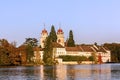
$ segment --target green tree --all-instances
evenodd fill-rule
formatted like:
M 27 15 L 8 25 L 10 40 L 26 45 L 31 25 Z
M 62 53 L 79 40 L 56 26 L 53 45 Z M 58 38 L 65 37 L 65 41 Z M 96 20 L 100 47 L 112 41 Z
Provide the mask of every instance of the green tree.
M 88 58 L 90 61 L 94 61 L 94 57 L 93 56 L 89 56 Z
M 62 55 L 58 57 L 63 59 L 63 61 L 78 61 L 79 62 L 88 60 L 87 59 L 87 57 L 85 56 L 76 56 L 66 55 Z
M 50 39 L 51 37 L 52 42 L 56 42 L 57 41 L 57 37 L 56 32 L 54 26 L 55 25 L 52 25 L 50 35 Z
M 27 45 L 26 47 L 26 51 L 27 57 L 26 55 L 27 59 L 28 64 L 29 63 L 33 62 L 32 58 L 34 57 L 34 53 L 33 49 L 31 45 Z
M 26 42 L 25 40 L 24 45 L 29 45 L 33 47 L 39 46 L 38 45 L 38 40 L 35 38 L 26 38 Z
M 97 42 L 95 42 L 94 45 L 97 46 L 98 46 Z
M 34 53 L 33 48 L 38 46 L 38 40 L 35 38 L 26 38 L 26 41 L 22 44 L 25 46 L 26 58 L 28 63 L 33 63 L 33 61 Z
M 71 29 L 69 33 L 69 38 L 67 44 L 68 47 L 75 47 L 75 42 L 73 38 L 73 33 Z
M 44 64 L 47 65 L 52 65 L 53 63 L 53 50 L 52 41 L 50 36 L 48 36 L 46 40 L 45 45 L 43 57 Z
M 96 53 L 92 53 L 92 55 L 93 59 L 92 59 L 96 65 L 97 63 L 97 58 Z

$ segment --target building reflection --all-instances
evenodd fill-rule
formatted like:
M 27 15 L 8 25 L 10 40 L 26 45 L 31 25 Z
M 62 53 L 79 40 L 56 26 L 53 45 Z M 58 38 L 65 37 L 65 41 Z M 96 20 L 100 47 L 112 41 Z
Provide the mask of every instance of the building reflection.
M 67 70 L 65 65 L 55 65 L 53 66 L 40 66 L 40 70 L 39 71 L 40 73 L 39 74 L 40 80 L 66 80 L 67 76 L 66 74 L 66 70 Z M 38 73 L 36 70 L 35 73 Z
M 65 65 L 59 64 L 61 65 L 57 65 L 56 68 L 56 72 L 57 80 L 66 80 L 67 78 L 67 70 L 66 65 Z
M 46 66 L 40 66 L 40 71 L 39 75 L 40 73 L 39 77 L 41 77 L 38 79 L 43 80 L 85 80 L 83 79 L 90 80 L 111 80 L 111 65 L 107 65 L 103 64 L 101 65 L 62 65 Z
M 119 80 L 120 76 L 119 77 L 120 73 L 120 65 L 112 65 L 112 68 L 111 65 L 107 64 L 101 64 L 99 65 L 62 65 L 46 66 L 42 66 L 44 65 L 33 67 L 23 67 L 1 68 L 0 71 L 0 80 L 113 80 L 118 78 Z M 7 76 L 9 77 L 6 77 Z
M 67 66 L 65 67 L 67 68 L 62 68 L 60 72 L 59 71 L 59 75 L 61 75 L 58 80 L 67 80 L 65 79 L 70 80 L 82 80 L 86 79 L 91 80 L 110 80 L 111 78 L 111 65 L 75 65 L 77 66 L 73 65 L 69 65 Z M 60 69 L 59 67 L 58 69 Z
M 34 68 L 34 75 L 36 76 L 37 80 L 43 80 L 44 76 L 43 68 L 44 66 L 42 64 L 41 66 L 35 67 Z
M 111 66 L 109 65 L 81 65 L 79 66 L 75 68 L 74 67 L 75 72 L 74 76 L 75 74 L 75 76 L 74 80 L 80 80 L 78 79 L 85 80 L 83 79 L 92 80 L 111 80 Z

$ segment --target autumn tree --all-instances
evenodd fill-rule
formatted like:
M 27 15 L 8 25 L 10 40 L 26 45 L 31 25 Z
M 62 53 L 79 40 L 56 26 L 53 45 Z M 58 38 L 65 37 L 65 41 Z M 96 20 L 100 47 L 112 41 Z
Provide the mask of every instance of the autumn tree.
M 20 64 L 16 61 L 20 60 L 18 58 L 18 54 L 16 54 L 16 47 L 8 42 L 6 39 L 1 39 L 0 42 L 0 56 L 1 54 L 0 59 L 0 64 L 3 65 L 17 65 Z
M 9 52 L 6 48 L 0 47 L 0 65 L 10 65 Z
M 26 46 L 26 58 L 28 63 L 34 62 L 33 61 L 34 53 L 33 48 L 38 46 L 38 40 L 35 38 L 26 38 L 26 40 L 23 45 Z
M 70 30 L 69 35 L 68 41 L 67 44 L 68 47 L 75 47 L 75 42 L 73 38 L 73 34 L 72 30 Z
M 20 60 L 21 65 L 22 64 L 26 64 L 27 62 L 27 52 L 26 48 L 27 46 L 26 45 L 22 45 L 17 48 L 17 53 L 19 54 Z

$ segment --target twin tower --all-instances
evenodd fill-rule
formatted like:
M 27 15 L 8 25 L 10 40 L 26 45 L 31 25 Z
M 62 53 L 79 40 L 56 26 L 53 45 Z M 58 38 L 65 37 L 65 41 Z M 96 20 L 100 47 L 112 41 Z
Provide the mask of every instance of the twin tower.
M 62 29 L 60 27 L 57 32 L 57 43 L 63 46 L 63 48 L 65 44 L 64 43 L 64 33 Z M 40 40 L 40 44 L 41 48 L 44 48 L 45 44 L 45 41 L 48 36 L 48 33 L 46 29 L 43 29 L 41 35 Z

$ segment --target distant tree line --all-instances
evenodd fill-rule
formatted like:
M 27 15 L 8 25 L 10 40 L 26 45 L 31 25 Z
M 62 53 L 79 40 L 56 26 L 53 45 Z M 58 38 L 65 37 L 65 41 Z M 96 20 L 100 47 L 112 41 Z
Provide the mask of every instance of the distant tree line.
M 120 44 L 116 43 L 105 43 L 103 46 L 107 48 L 111 51 L 111 62 L 120 62 Z
M 7 65 L 5 66 L 10 65 L 14 66 L 12 65 L 18 65 L 30 63 L 33 61 L 32 58 L 34 55 L 33 48 L 37 46 L 37 41 L 38 43 L 37 39 L 33 38 L 26 38 L 26 40 L 21 46 L 17 47 L 16 46 L 16 42 L 10 43 L 5 39 L 0 39 L 0 65 Z
M 17 53 L 16 48 L 14 44 L 10 43 L 5 39 L 0 39 L 0 65 L 16 65 L 20 63 L 17 61 L 20 61 L 19 56 L 18 54 L 17 56 Z

